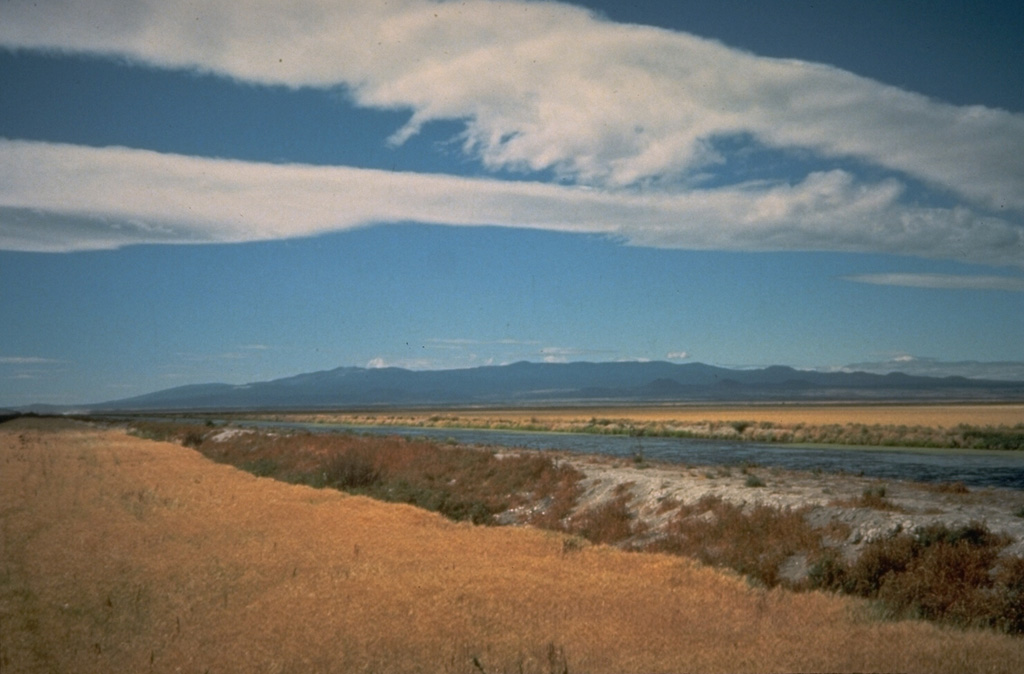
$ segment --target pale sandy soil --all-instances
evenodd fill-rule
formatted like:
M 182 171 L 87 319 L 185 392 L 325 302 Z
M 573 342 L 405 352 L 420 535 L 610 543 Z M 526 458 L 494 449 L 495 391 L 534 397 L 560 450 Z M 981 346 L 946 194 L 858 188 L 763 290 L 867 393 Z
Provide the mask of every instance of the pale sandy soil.
M 0 426 L 0 670 L 14 672 L 751 672 L 833 671 L 1016 672 L 1024 658 L 1023 639 L 984 632 L 945 629 L 921 622 L 878 622 L 865 602 L 822 594 L 758 590 L 740 578 L 675 556 L 630 554 L 603 546 L 566 547 L 564 536 L 534 529 L 456 524 L 415 508 L 257 478 L 177 445 L 141 440 L 116 431 L 76 427 L 54 428 L 13 423 Z
M 707 496 L 717 496 L 730 503 L 751 507 L 758 505 L 792 509 L 809 508 L 805 518 L 816 527 L 824 528 L 834 521 L 848 525 L 852 531 L 841 547 L 848 558 L 855 558 L 866 543 L 901 532 L 911 532 L 931 524 L 943 524 L 955 528 L 977 522 L 985 524 L 990 530 L 1008 535 L 1015 541 L 1004 550 L 1004 554 L 1024 556 L 1024 518 L 1016 514 L 1024 511 L 1024 491 L 990 488 L 974 488 L 966 493 L 939 492 L 934 485 L 824 473 L 815 473 L 762 468 L 689 467 L 667 464 L 637 466 L 631 461 L 602 457 L 580 457 L 563 454 L 562 459 L 586 474 L 585 491 L 575 511 L 581 512 L 615 499 L 622 484 L 632 496 L 628 507 L 650 527 L 644 538 L 654 538 L 676 513 L 679 508 L 664 508 L 666 500 L 690 505 Z M 885 501 L 892 505 L 892 510 L 851 506 L 868 490 L 885 489 Z M 755 476 L 764 486 L 756 487 L 746 486 L 749 476 Z

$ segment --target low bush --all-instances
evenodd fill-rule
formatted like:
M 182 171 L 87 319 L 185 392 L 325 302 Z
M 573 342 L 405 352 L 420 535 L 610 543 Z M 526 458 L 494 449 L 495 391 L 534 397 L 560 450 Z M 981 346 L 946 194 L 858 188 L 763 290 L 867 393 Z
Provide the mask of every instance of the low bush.
M 748 474 L 745 480 L 745 487 L 756 488 L 764 487 L 766 483 L 759 477 L 754 474 Z
M 905 509 L 899 506 L 886 498 L 887 492 L 885 485 L 864 488 L 860 497 L 852 499 L 839 500 L 833 501 L 833 505 L 837 505 L 845 507 L 866 508 L 885 511 L 896 512 L 905 512 Z
M 595 543 L 605 543 L 612 544 L 619 543 L 644 532 L 645 528 L 642 522 L 636 519 L 628 506 L 631 496 L 627 493 L 623 493 L 599 506 L 585 511 L 570 520 L 565 527 L 566 531 Z
M 799 554 L 817 554 L 822 547 L 821 534 L 807 523 L 802 510 L 781 510 L 767 506 L 756 506 L 749 510 L 727 502 L 716 496 L 708 496 L 689 506 L 683 506 L 669 527 L 665 537 L 650 544 L 646 549 L 695 557 L 707 564 L 734 569 L 769 587 L 780 583 L 780 566 L 792 556 Z
M 966 494 L 970 493 L 970 489 L 962 482 L 956 482 L 923 483 L 923 488 L 927 491 L 944 494 Z
M 134 421 L 129 424 L 129 433 L 138 437 L 151 440 L 176 442 L 183 445 L 187 439 L 195 445 L 201 444 L 209 428 L 201 424 L 172 422 L 168 421 Z
M 930 526 L 912 534 L 906 533 L 868 544 L 855 563 L 845 563 L 835 554 L 822 554 L 811 568 L 810 579 L 814 587 L 844 592 L 878 600 L 889 616 L 921 618 L 963 626 L 991 627 L 1012 633 L 1024 633 L 1024 558 L 1000 558 L 1000 551 L 1008 542 L 1007 538 L 991 533 L 983 524 L 973 523 L 963 527 L 949 528 L 943 525 Z
M 326 461 L 323 467 L 324 482 L 326 486 L 344 490 L 366 489 L 378 484 L 383 480 L 383 470 L 377 463 L 374 456 L 364 448 L 358 447 L 335 455 Z
M 272 477 L 277 474 L 280 469 L 278 462 L 269 458 L 262 458 L 240 464 L 239 468 L 259 477 Z

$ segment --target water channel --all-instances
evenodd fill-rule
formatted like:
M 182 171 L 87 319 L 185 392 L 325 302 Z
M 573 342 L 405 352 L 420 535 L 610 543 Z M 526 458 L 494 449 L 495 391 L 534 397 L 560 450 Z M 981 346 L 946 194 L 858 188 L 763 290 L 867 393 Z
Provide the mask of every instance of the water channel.
M 790 445 L 683 438 L 639 437 L 574 433 L 519 432 L 513 431 L 385 426 L 358 426 L 280 422 L 232 422 L 250 427 L 299 429 L 314 432 L 348 432 L 393 435 L 467 444 L 564 451 L 582 454 L 596 454 L 630 458 L 640 454 L 645 460 L 699 466 L 736 466 L 744 464 L 804 471 L 842 472 L 873 477 L 931 482 L 960 482 L 973 487 L 990 486 L 1024 490 L 1024 452 L 1005 451 L 842 447 L 838 446 Z

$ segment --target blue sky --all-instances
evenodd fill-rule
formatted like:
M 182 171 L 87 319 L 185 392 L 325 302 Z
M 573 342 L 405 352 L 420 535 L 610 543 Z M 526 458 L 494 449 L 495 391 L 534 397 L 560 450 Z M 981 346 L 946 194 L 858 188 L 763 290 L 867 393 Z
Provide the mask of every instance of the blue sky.
M 345 365 L 434 369 L 529 361 L 664 359 L 743 367 L 774 364 L 1024 379 L 1024 45 L 1024 12 L 1017 3 L 903 2 L 427 2 L 352 3 L 315 0 L 192 3 L 97 0 L 46 3 L 6 0 L 0 30 L 0 405 L 105 401 L 188 383 L 256 381 Z

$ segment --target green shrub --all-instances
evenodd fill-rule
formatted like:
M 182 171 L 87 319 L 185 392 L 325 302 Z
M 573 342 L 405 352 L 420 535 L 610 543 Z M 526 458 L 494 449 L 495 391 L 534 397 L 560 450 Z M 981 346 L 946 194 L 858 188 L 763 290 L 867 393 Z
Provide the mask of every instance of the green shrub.
M 847 565 L 833 551 L 821 555 L 810 569 L 809 578 L 813 587 L 840 591 L 878 600 L 889 616 L 920 618 L 963 626 L 993 627 L 1011 633 L 1024 633 L 1024 558 L 1000 559 L 1000 550 L 1009 542 L 1008 538 L 994 534 L 981 523 L 972 523 L 963 527 L 951 528 L 941 525 L 929 526 L 912 535 L 907 533 L 868 544 L 855 562 Z
M 764 487 L 766 483 L 760 478 L 756 475 L 752 474 L 748 474 L 745 480 L 745 487 L 755 488 Z
M 839 552 L 833 549 L 828 549 L 823 551 L 811 565 L 808 570 L 808 581 L 811 587 L 836 591 L 846 591 L 849 569 L 847 564 L 842 559 Z
M 681 507 L 678 514 L 668 527 L 666 537 L 649 545 L 646 549 L 695 557 L 706 564 L 731 568 L 769 587 L 777 585 L 780 581 L 779 569 L 786 560 L 797 554 L 816 555 L 821 547 L 821 535 L 807 523 L 802 510 L 783 510 L 761 505 L 746 512 L 743 507 L 729 503 L 716 496 L 706 496 L 696 503 Z
M 575 517 L 570 522 L 567 529 L 570 533 L 580 536 L 594 543 L 605 543 L 612 544 L 624 541 L 637 534 L 642 533 L 643 524 L 636 520 L 628 507 L 630 496 L 627 492 L 619 495 L 614 499 L 594 508 L 590 509 Z
M 329 460 L 323 467 L 325 485 L 342 490 L 363 489 L 370 487 L 379 483 L 382 478 L 382 471 L 375 463 L 372 457 L 365 452 L 350 450 L 337 455 Z
M 275 476 L 279 469 L 279 465 L 277 461 L 269 458 L 260 458 L 242 464 L 239 466 L 241 469 L 251 473 L 259 477 L 268 477 Z

